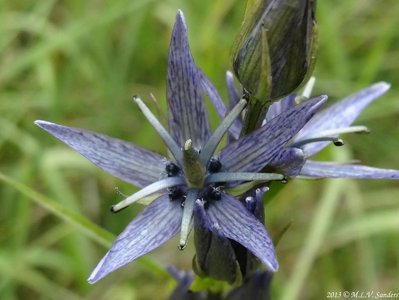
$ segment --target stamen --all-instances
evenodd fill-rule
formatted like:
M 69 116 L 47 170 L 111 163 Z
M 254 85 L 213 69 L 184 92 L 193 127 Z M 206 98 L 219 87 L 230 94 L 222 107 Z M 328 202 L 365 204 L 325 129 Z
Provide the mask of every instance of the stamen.
M 311 143 L 318 142 L 324 142 L 326 141 L 333 142 L 335 146 L 343 146 L 344 144 L 343 140 L 335 137 L 319 137 L 315 138 L 310 138 L 301 140 L 294 143 L 289 146 L 299 148 L 304 145 Z
M 221 199 L 222 191 L 220 186 L 212 185 L 210 185 L 201 193 L 200 198 L 204 201 L 206 201 L 210 199 L 215 200 L 219 200 Z
M 182 153 L 180 148 L 175 141 L 170 135 L 168 132 L 153 114 L 150 110 L 138 96 L 133 96 L 133 99 L 139 107 L 147 119 L 158 133 L 174 157 L 175 157 L 176 161 L 181 162 L 182 160 Z
M 308 81 L 305 86 L 302 93 L 302 97 L 309 98 L 310 98 L 313 89 L 315 84 L 316 79 L 313 75 Z
M 166 165 L 165 170 L 169 178 L 170 177 L 177 176 L 179 173 L 180 169 L 177 165 L 172 162 L 170 162 Z
M 177 186 L 176 187 L 168 188 L 168 194 L 171 201 L 174 201 L 180 199 L 184 196 L 184 192 L 182 188 Z
M 208 171 L 211 173 L 215 173 L 219 171 L 220 171 L 220 170 L 222 166 L 221 162 L 219 160 L 215 158 L 211 158 L 208 165 Z
M 283 180 L 284 176 L 280 174 L 270 173 L 261 173 L 239 172 L 220 172 L 218 173 L 211 174 L 206 177 L 206 183 L 218 182 L 241 181 L 241 180 L 248 181 L 262 181 Z
M 307 135 L 308 137 L 291 144 L 291 147 L 299 147 L 309 143 L 324 141 L 332 141 L 335 146 L 340 146 L 345 145 L 341 139 L 334 137 L 342 134 L 353 133 L 361 134 L 364 133 L 370 133 L 369 127 L 363 126 L 349 126 L 351 127 L 346 127 L 327 130 L 322 131 L 318 132 L 311 132 Z M 316 138 L 310 138 L 310 137 L 314 136 Z
M 120 202 L 112 206 L 111 209 L 112 212 L 117 212 L 135 202 L 141 199 L 159 191 L 163 189 L 175 186 L 184 184 L 185 182 L 182 177 L 169 177 L 158 181 L 147 186 Z
M 194 204 L 197 197 L 199 191 L 196 189 L 189 189 L 187 196 L 184 203 L 184 207 L 181 228 L 179 245 L 179 249 L 182 250 L 186 247 L 188 236 L 190 232 L 191 222 L 193 214 Z
M 336 128 L 338 129 L 325 130 L 317 133 L 317 136 L 321 137 L 326 136 L 335 136 L 343 134 L 352 133 L 361 134 L 366 133 L 370 133 L 370 129 L 368 127 L 364 126 L 349 126 L 351 127 Z
M 200 158 L 201 162 L 206 165 L 213 154 L 224 135 L 228 130 L 235 120 L 241 113 L 247 104 L 247 100 L 243 97 L 238 103 L 227 115 L 222 121 L 218 127 L 213 133 L 201 151 Z

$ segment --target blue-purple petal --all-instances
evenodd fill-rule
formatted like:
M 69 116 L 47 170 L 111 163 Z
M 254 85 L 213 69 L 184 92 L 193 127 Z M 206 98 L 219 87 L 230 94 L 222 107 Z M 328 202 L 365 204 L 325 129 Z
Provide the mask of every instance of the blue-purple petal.
M 194 240 L 196 252 L 194 260 L 194 270 L 201 275 L 203 275 L 232 283 L 236 280 L 239 271 L 239 267 L 230 241 L 219 231 L 217 227 L 214 227 L 207 214 L 204 205 L 201 201 L 197 200 L 194 212 Z
M 209 119 L 205 107 L 203 92 L 203 77 L 202 73 L 195 64 L 191 53 L 189 47 L 187 35 L 187 29 L 183 13 L 178 11 L 175 24 L 173 29 L 169 53 L 167 76 L 167 96 L 169 116 L 169 129 L 172 136 L 181 147 L 187 139 L 191 139 L 195 148 L 200 149 L 203 144 L 208 138 L 210 134 L 210 130 Z
M 309 100 L 283 112 L 260 128 L 233 143 L 228 145 L 222 150 L 218 156 L 224 170 L 246 172 L 258 172 L 272 161 L 272 160 L 283 148 L 288 141 L 304 126 L 326 101 L 327 96 L 321 96 Z
M 292 177 L 298 176 L 300 172 L 306 160 L 306 159 L 302 150 L 298 148 L 291 147 L 287 147 L 280 151 L 277 156 L 274 157 L 270 165 L 276 168 L 284 174 L 284 175 Z
M 144 187 L 158 180 L 163 171 L 165 173 L 165 164 L 166 158 L 158 154 L 134 145 L 124 141 L 93 132 L 87 131 L 82 129 L 64 126 L 44 121 L 36 121 L 35 124 L 48 132 L 78 152 L 100 168 L 117 177 L 127 182 L 139 187 Z
M 209 99 L 215 108 L 220 117 L 223 118 L 226 114 L 226 107 L 218 92 L 211 81 L 209 79 L 201 70 L 199 71 L 201 82 L 201 84 L 203 89 L 207 95 Z
M 266 115 L 266 122 L 267 122 L 274 118 L 283 112 L 291 108 L 295 105 L 295 100 L 296 94 L 292 93 L 279 101 L 273 103 L 269 108 Z
M 317 137 L 318 132 L 334 129 L 342 128 L 350 126 L 364 109 L 365 108 L 389 89 L 390 85 L 384 82 L 371 85 L 367 88 L 347 97 L 331 106 L 316 114 L 314 118 L 306 124 L 302 130 L 298 134 L 295 139 L 296 142 L 306 138 L 313 137 Z M 325 148 L 330 142 L 318 142 L 304 145 L 302 148 L 304 150 L 306 157 L 310 157 Z
M 169 196 L 164 195 L 143 210 L 124 230 L 116 239 L 107 254 L 103 257 L 90 276 L 88 280 L 89 283 L 94 283 L 106 276 L 110 273 L 155 249 L 173 237 L 179 232 L 182 214 L 180 201 L 170 201 Z
M 304 165 L 301 170 L 300 175 L 309 177 L 320 178 L 343 178 L 376 179 L 399 179 L 399 170 L 390 169 L 386 169 L 376 168 L 367 166 L 352 164 L 344 164 L 329 162 L 322 162 L 312 161 L 308 160 Z
M 226 71 L 226 81 L 228 92 L 229 106 L 229 110 L 232 110 L 238 103 L 240 101 L 241 95 L 234 83 L 234 79 L 233 75 L 230 71 Z M 228 137 L 230 142 L 234 141 L 238 139 L 241 131 L 242 129 L 242 118 L 241 116 L 237 118 L 229 129 L 229 135 Z
M 273 243 L 264 225 L 244 207 L 242 203 L 227 194 L 223 194 L 220 201 L 213 201 L 209 206 L 207 210 L 207 214 L 213 226 L 225 236 L 239 243 L 255 255 L 261 262 L 267 266 L 269 270 L 275 272 L 278 268 L 278 264 L 275 253 Z

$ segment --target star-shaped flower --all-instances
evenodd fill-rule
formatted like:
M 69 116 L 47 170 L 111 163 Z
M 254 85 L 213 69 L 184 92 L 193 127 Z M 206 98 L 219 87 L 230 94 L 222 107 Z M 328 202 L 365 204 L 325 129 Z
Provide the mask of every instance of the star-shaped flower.
M 158 247 L 180 232 L 180 248 L 184 248 L 192 225 L 192 221 L 223 238 L 232 239 L 246 248 L 262 261 L 271 271 L 277 270 L 278 266 L 272 242 L 263 224 L 229 192 L 243 182 L 256 181 L 282 180 L 283 176 L 279 174 L 258 173 L 282 150 L 284 146 L 311 118 L 326 100 L 325 96 L 317 97 L 285 111 L 259 129 L 227 145 L 215 157 L 215 151 L 222 138 L 238 117 L 245 107 L 247 101 L 244 96 L 225 117 L 218 128 L 212 134 L 203 98 L 204 91 L 219 111 L 227 111 L 216 90 L 201 70 L 194 63 L 187 40 L 187 30 L 183 14 L 179 10 L 172 35 L 169 56 L 167 76 L 167 97 L 169 117 L 169 132 L 164 128 L 139 97 L 134 97 L 135 101 L 164 141 L 173 157 L 169 158 L 126 142 L 82 129 L 63 126 L 44 121 L 36 121 L 36 124 L 80 153 L 99 167 L 113 175 L 142 189 L 111 208 L 114 212 L 118 211 L 137 201 L 150 199 L 151 203 L 126 228 L 117 238 L 108 252 L 96 267 L 88 280 L 92 284 L 110 273 Z
M 342 134 L 353 133 L 365 133 L 369 132 L 368 128 L 364 126 L 352 126 L 352 124 L 364 109 L 388 90 L 390 85 L 384 82 L 380 82 L 370 86 L 341 100 L 319 112 L 306 124 L 287 146 L 287 147 L 276 156 L 270 164 L 289 176 L 302 176 L 312 178 L 358 178 L 381 179 L 399 179 L 399 170 L 389 169 L 384 169 L 355 164 L 314 161 L 309 159 L 333 142 L 337 146 L 343 146 L 343 141 L 339 138 Z M 295 99 L 296 95 L 292 94 L 271 106 L 265 120 L 265 124 L 280 114 L 285 111 L 295 106 Z M 310 86 L 314 84 L 314 78 L 309 85 Z M 230 89 L 234 91 L 234 87 L 230 85 Z

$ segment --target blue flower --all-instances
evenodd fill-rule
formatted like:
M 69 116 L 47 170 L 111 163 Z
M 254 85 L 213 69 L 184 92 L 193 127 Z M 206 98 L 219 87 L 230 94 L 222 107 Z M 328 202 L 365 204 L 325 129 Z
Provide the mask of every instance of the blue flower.
M 382 82 L 370 86 L 341 100 L 329 107 L 317 113 L 304 127 L 295 137 L 288 147 L 277 155 L 271 164 L 283 171 L 286 175 L 293 176 L 298 175 L 311 178 L 358 178 L 381 179 L 399 179 L 399 170 L 389 169 L 382 169 L 356 164 L 314 161 L 309 159 L 333 142 L 337 146 L 342 146 L 343 142 L 339 138 L 342 134 L 353 133 L 365 133 L 369 132 L 368 128 L 364 126 L 351 126 L 352 124 L 364 109 L 389 89 L 390 85 L 386 83 Z M 283 111 L 295 105 L 295 95 L 291 95 L 277 103 L 273 104 L 268 113 L 266 120 L 271 119 Z
M 234 189 L 242 186 L 243 182 L 255 181 L 259 183 L 271 180 L 282 180 L 283 176 L 279 174 L 260 173 L 311 118 L 326 100 L 325 96 L 317 97 L 285 111 L 259 129 L 229 144 L 215 155 L 215 151 L 223 136 L 229 129 L 233 132 L 237 129 L 235 121 L 247 104 L 245 97 L 238 100 L 233 109 L 227 114 L 223 102 L 211 82 L 195 64 L 190 51 L 187 39 L 187 30 L 183 14 L 178 11 L 170 45 L 167 75 L 167 99 L 169 118 L 169 131 L 164 128 L 139 97 L 134 97 L 135 101 L 164 141 L 171 155 L 169 158 L 124 141 L 81 129 L 63 126 L 45 121 L 36 121 L 36 124 L 77 151 L 99 167 L 117 177 L 142 189 L 114 206 L 112 210 L 116 212 L 137 201 L 147 201 L 151 202 L 126 228 L 116 239 L 111 248 L 94 270 L 88 280 L 92 284 L 110 273 L 158 247 L 180 232 L 180 248 L 184 248 L 191 228 L 200 226 L 224 239 L 234 240 L 252 253 L 272 271 L 276 271 L 278 266 L 272 241 L 264 225 L 235 198 Z M 224 118 L 219 126 L 212 134 L 204 102 L 204 92 Z

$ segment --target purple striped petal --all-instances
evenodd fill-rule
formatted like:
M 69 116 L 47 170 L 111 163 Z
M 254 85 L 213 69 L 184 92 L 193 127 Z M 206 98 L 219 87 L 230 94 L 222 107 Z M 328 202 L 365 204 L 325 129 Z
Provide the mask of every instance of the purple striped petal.
M 110 273 L 155 249 L 173 237 L 179 232 L 182 214 L 182 210 L 180 201 L 170 201 L 168 195 L 165 195 L 160 198 L 144 209 L 142 213 L 137 216 L 116 239 L 107 254 L 103 257 L 90 276 L 88 280 L 89 283 L 94 283 L 106 276 Z
M 195 267 L 199 273 L 219 280 L 223 280 L 231 283 L 235 281 L 237 276 L 238 266 L 236 259 L 230 240 L 225 237 L 218 229 L 217 227 L 214 227 L 207 214 L 203 204 L 201 201 L 197 201 L 195 206 L 194 215 L 194 240 L 196 252 L 195 259 Z
M 342 164 L 330 162 L 322 162 L 312 161 L 308 160 L 304 165 L 299 175 L 318 178 L 349 178 L 372 179 L 399 179 L 399 170 L 377 168 L 360 165 Z
M 372 85 L 338 102 L 315 115 L 313 119 L 305 125 L 303 129 L 299 132 L 295 139 L 297 141 L 311 137 L 317 137 L 317 132 L 334 129 L 347 127 L 351 125 L 363 110 L 367 106 L 383 94 L 389 89 L 390 85 L 386 83 L 382 82 Z M 307 144 L 302 147 L 305 153 L 306 157 L 310 157 L 325 148 L 330 142 L 319 142 L 317 143 L 313 143 Z
M 295 105 L 295 101 L 296 93 L 295 95 L 294 93 L 287 96 L 281 100 L 277 102 L 274 102 L 269 108 L 266 115 L 266 122 L 267 122 L 274 118 L 283 112 L 291 108 Z
M 228 90 L 229 108 L 231 110 L 237 105 L 240 100 L 241 96 L 240 93 L 236 87 L 234 83 L 233 75 L 230 71 L 226 71 L 226 82 Z M 240 116 L 235 120 L 233 124 L 229 129 L 229 142 L 232 142 L 238 139 L 241 131 L 242 129 L 242 117 Z
M 269 164 L 283 172 L 283 174 L 292 177 L 298 176 L 306 160 L 303 152 L 301 149 L 290 147 L 288 147 L 279 152 L 277 156 L 273 158 L 272 162 Z
M 124 141 L 96 133 L 77 128 L 63 126 L 45 121 L 36 121 L 35 124 L 48 132 L 78 152 L 100 168 L 117 177 L 127 182 L 139 187 L 144 187 L 158 180 L 163 172 L 165 172 L 165 164 L 166 158 L 153 152 L 144 149 Z
M 203 89 L 209 98 L 216 110 L 220 117 L 223 118 L 226 114 L 226 107 L 218 92 L 211 81 L 209 79 L 200 69 L 199 72 L 201 80 L 201 84 Z
M 275 272 L 278 268 L 278 263 L 275 254 L 273 243 L 264 225 L 244 207 L 242 203 L 227 194 L 223 194 L 220 201 L 214 201 L 211 203 L 206 211 L 210 221 L 212 222 L 212 226 L 216 228 L 226 237 L 236 241 L 246 248 L 262 261 L 270 270 Z
M 308 122 L 326 100 L 327 96 L 320 96 L 302 103 L 280 114 L 262 127 L 233 143 L 226 146 L 219 155 L 219 159 L 224 169 L 229 171 L 252 172 L 258 172 L 270 162 L 290 139 Z
M 178 11 L 172 35 L 169 53 L 167 77 L 167 95 L 169 115 L 169 128 L 172 136 L 181 147 L 187 139 L 191 139 L 195 148 L 200 149 L 203 144 L 208 138 L 210 134 L 210 127 L 203 97 L 203 88 L 201 72 L 195 64 L 189 48 L 187 36 L 187 28 L 185 22 L 183 13 Z

